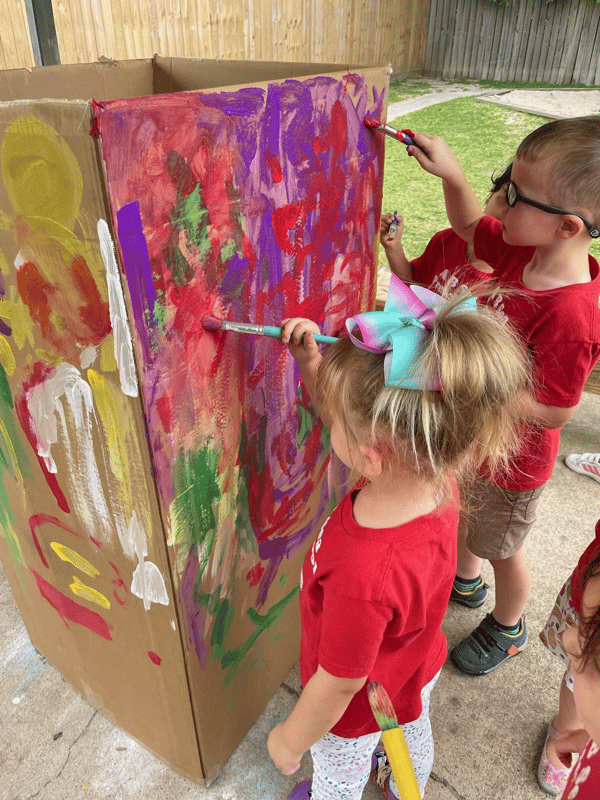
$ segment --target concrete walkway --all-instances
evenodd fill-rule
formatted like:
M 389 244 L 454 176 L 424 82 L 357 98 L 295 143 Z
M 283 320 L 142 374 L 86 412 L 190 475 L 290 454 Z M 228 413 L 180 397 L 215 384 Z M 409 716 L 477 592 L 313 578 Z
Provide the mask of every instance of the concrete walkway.
M 297 780 L 310 777 L 310 757 L 305 757 L 300 774 L 289 779 L 278 774 L 268 759 L 265 743 L 268 730 L 290 711 L 299 691 L 297 671 L 292 672 L 211 787 L 204 788 L 181 777 L 101 716 L 32 648 L 4 577 L 0 572 L 0 800 L 233 800 L 284 800 Z M 593 534 L 593 527 L 600 514 L 600 484 L 567 470 L 560 458 L 539 508 L 539 520 L 525 547 L 534 577 L 534 592 L 528 608 L 530 643 L 524 653 L 488 676 L 468 678 L 447 664 L 432 698 L 432 716 L 436 746 L 436 759 L 430 785 L 431 800 L 543 800 L 533 775 L 548 721 L 554 712 L 562 669 L 536 638 L 558 591 Z M 600 451 L 600 396 L 585 394 L 571 422 L 564 427 L 561 453 Z M 490 599 L 476 612 L 451 605 L 444 622 L 451 647 L 467 634 L 491 606 Z M 365 789 L 364 800 L 381 797 L 373 787 Z M 489 568 L 484 575 L 489 582 L 493 576 Z

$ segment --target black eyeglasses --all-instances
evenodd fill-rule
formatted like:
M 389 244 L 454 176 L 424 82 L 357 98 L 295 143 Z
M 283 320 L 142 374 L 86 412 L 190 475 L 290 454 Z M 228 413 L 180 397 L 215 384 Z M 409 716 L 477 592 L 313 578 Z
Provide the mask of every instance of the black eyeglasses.
M 594 224 L 589 222 L 579 214 L 563 209 L 530 199 L 521 194 L 513 181 L 508 181 L 506 185 L 506 201 L 510 208 L 514 207 L 518 202 L 522 202 L 526 204 L 552 214 L 569 215 L 575 216 L 582 220 L 592 238 L 600 238 L 600 232 Z

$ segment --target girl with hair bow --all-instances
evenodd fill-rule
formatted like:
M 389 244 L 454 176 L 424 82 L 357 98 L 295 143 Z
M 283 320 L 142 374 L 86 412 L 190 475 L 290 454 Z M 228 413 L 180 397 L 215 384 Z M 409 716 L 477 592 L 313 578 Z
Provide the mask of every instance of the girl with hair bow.
M 318 534 L 304 561 L 300 584 L 302 635 L 300 666 L 303 691 L 290 716 L 271 731 L 268 742 L 270 756 L 283 774 L 294 774 L 308 748 L 313 757 L 313 780 L 297 785 L 289 800 L 359 800 L 371 774 L 388 799 L 401 796 L 381 750 L 376 749 L 381 735 L 368 701 L 366 681 L 379 681 L 388 692 L 405 737 L 421 794 L 433 766 L 433 742 L 428 710 L 430 694 L 446 657 L 447 645 L 441 626 L 455 575 L 459 506 L 456 477 L 469 478 L 485 459 L 490 469 L 502 469 L 516 443 L 518 424 L 517 398 L 528 393 L 529 379 L 526 355 L 510 331 L 488 308 L 477 307 L 474 296 L 465 293 L 448 301 L 426 289 L 406 286 L 393 275 L 384 311 L 359 314 L 345 322 L 349 334 L 320 354 L 313 335 L 320 330 L 312 321 L 295 317 L 282 322 L 282 339 L 295 359 L 313 403 L 329 431 L 334 454 L 363 478 L 360 486 L 344 498 Z

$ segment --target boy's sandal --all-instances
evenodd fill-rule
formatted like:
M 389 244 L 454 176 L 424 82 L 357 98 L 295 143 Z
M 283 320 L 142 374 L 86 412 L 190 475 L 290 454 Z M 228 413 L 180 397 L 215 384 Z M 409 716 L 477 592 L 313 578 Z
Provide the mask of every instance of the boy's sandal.
M 547 732 L 542 751 L 537 773 L 537 778 L 540 788 L 547 793 L 553 796 L 558 796 L 565 786 L 570 772 L 570 769 L 559 769 L 555 767 L 548 761 L 546 752 L 549 738 L 557 739 L 561 735 L 550 722 Z

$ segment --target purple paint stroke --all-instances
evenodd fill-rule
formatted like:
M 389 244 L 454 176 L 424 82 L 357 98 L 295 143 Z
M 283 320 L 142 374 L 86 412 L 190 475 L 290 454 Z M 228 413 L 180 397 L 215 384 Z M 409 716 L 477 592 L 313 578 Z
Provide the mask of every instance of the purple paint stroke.
M 274 555 L 267 564 L 260 581 L 257 591 L 257 597 L 255 603 L 256 610 L 260 610 L 264 605 L 267 599 L 269 590 L 277 575 L 281 563 L 283 559 L 283 555 Z
M 137 334 L 144 353 L 146 364 L 151 360 L 151 350 L 150 339 L 151 331 L 155 324 L 154 317 L 155 292 L 146 240 L 144 236 L 139 201 L 133 201 L 121 207 L 117 212 L 118 237 L 122 252 L 126 276 L 129 289 Z
M 196 597 L 196 580 L 199 570 L 199 560 L 195 548 L 191 548 L 188 555 L 179 590 L 179 596 L 180 602 L 186 612 L 184 616 L 188 626 L 188 642 L 196 653 L 201 670 L 205 670 L 208 665 L 208 649 L 206 644 L 204 631 L 207 619 L 207 611 L 198 601 Z

